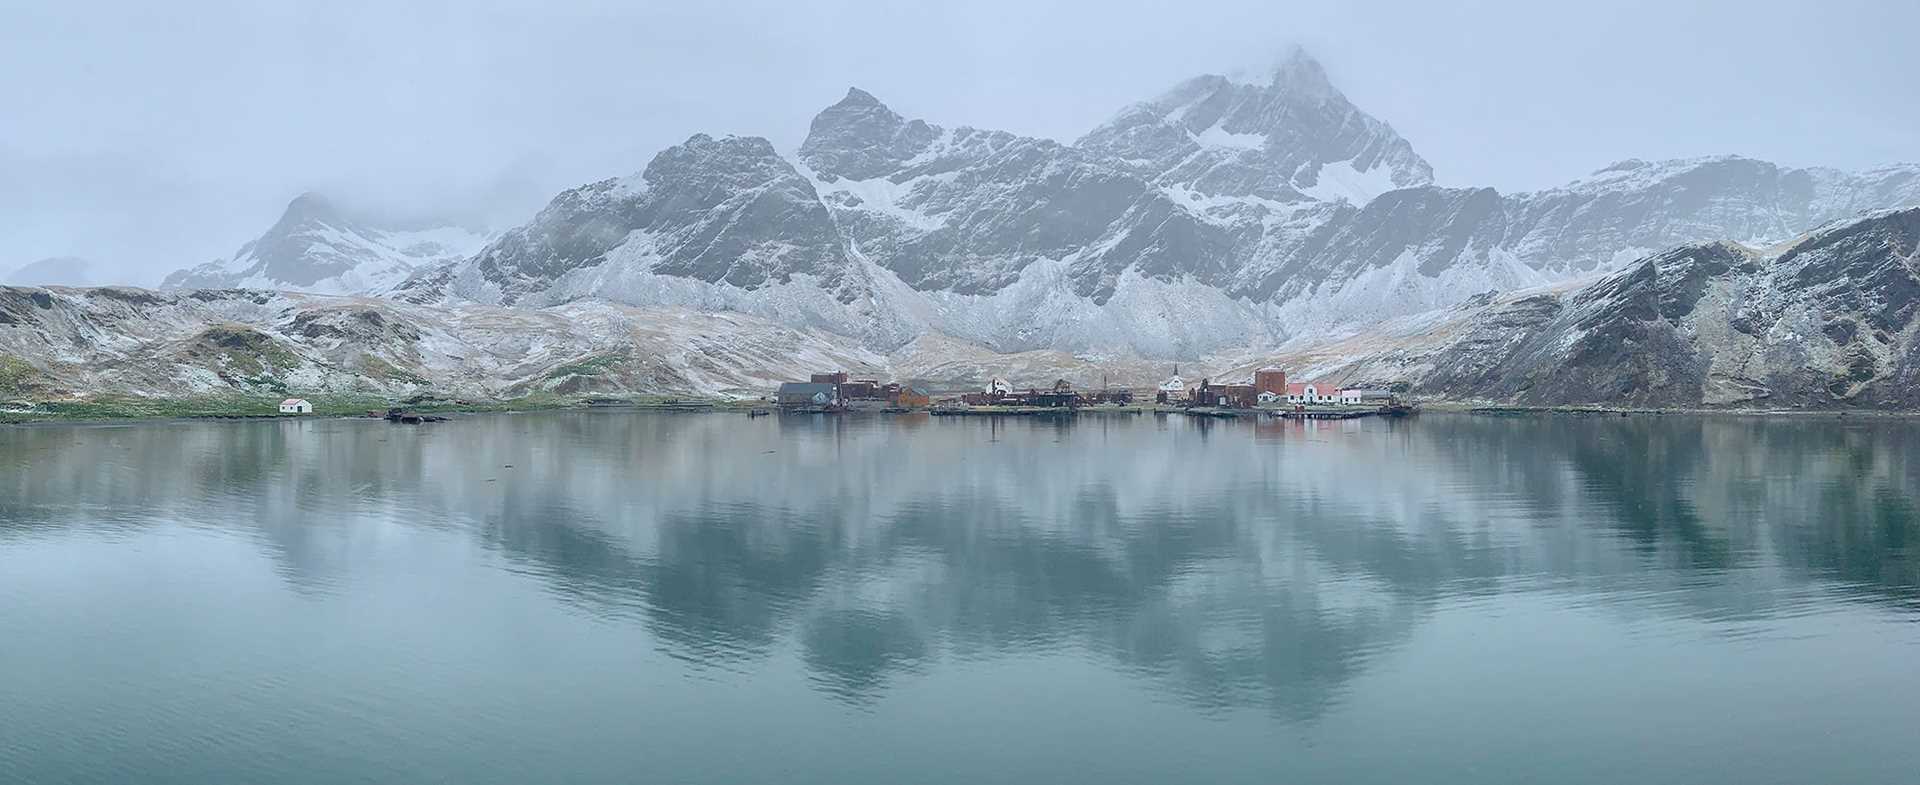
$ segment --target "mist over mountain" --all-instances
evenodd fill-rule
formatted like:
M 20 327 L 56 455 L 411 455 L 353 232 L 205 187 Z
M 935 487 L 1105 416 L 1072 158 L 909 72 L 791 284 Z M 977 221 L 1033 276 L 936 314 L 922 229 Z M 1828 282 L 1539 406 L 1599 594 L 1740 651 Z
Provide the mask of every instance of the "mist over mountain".
M 1143 382 L 1166 362 L 1186 361 L 1234 375 L 1255 359 L 1353 381 L 1401 384 L 1451 398 L 1539 403 L 1620 402 L 1667 406 L 1906 407 L 1905 315 L 1915 308 L 1901 209 L 1920 205 L 1920 164 L 1857 171 L 1787 167 L 1734 154 L 1662 161 L 1622 160 L 1560 187 L 1520 193 L 1436 184 L 1433 167 L 1388 123 L 1353 104 L 1312 56 L 1295 48 L 1263 76 L 1198 75 L 1121 109 L 1072 143 L 909 117 L 857 86 L 815 115 L 792 150 L 763 137 L 697 134 L 658 153 L 642 171 L 565 190 L 528 221 L 500 232 L 341 204 L 312 192 L 293 199 L 273 226 L 229 257 L 173 273 L 165 284 L 188 299 L 109 296 L 113 320 L 153 307 L 168 313 L 135 367 L 165 355 L 198 370 L 185 377 L 150 368 L 121 378 L 195 389 L 257 383 L 233 372 L 218 318 L 248 327 L 246 340 L 294 358 L 303 384 L 339 389 L 444 387 L 493 396 L 545 390 L 751 393 L 755 386 L 799 371 L 793 357 L 837 358 L 848 367 L 907 372 L 964 388 L 1011 366 L 1053 376 L 1092 371 Z M 1789 253 L 1810 238 L 1869 236 L 1845 256 Z M 702 332 L 697 354 L 667 352 L 640 341 L 685 334 L 690 317 Z M 205 290 L 265 290 L 351 297 L 340 304 L 257 292 L 192 295 Z M 88 325 L 110 315 L 76 301 L 72 317 Z M 1715 304 L 1788 303 L 1762 315 Z M 46 366 L 50 378 L 102 379 Z M 1647 297 L 1672 306 L 1644 318 Z M 1811 334 L 1826 335 L 1832 347 L 1805 347 Z M 96 324 L 75 336 L 111 334 Z
M 424 267 L 464 258 L 485 242 L 486 232 L 439 219 L 421 218 L 386 219 L 345 209 L 320 194 L 309 192 L 291 201 L 279 220 L 260 237 L 242 247 L 230 257 L 172 273 L 161 283 L 164 289 L 256 288 L 331 294 L 374 294 L 386 291 Z
M 20 286 L 85 286 L 96 285 L 100 282 L 90 262 L 78 257 L 64 256 L 43 259 L 24 266 L 8 274 L 5 279 L 5 284 Z
M 590 298 L 625 304 L 735 311 L 856 338 L 874 351 L 893 351 L 925 335 L 947 335 L 1005 353 L 1039 349 L 1174 359 L 1252 345 L 1286 345 L 1364 330 L 1371 322 L 1448 307 L 1479 293 L 1550 284 L 1602 272 L 1676 244 L 1726 239 L 1764 246 L 1868 209 L 1920 204 L 1920 166 L 1893 166 L 1862 173 L 1790 168 L 1734 155 L 1658 162 L 1622 161 L 1559 188 L 1519 194 L 1433 185 L 1432 167 L 1389 125 L 1353 105 L 1309 55 L 1296 49 L 1262 80 L 1202 75 L 1122 111 L 1074 144 L 905 117 L 858 87 L 816 115 L 798 149 L 785 153 L 765 138 L 696 136 L 659 154 L 642 173 L 574 188 L 469 259 L 422 271 L 398 288 L 410 302 L 475 302 L 540 308 Z

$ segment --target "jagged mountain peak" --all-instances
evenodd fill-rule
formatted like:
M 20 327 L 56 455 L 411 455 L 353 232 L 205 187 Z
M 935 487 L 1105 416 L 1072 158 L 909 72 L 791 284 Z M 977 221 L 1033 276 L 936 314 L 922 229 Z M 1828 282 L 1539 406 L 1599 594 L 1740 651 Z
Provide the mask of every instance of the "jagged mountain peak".
M 766 137 L 725 134 L 718 137 L 698 132 L 680 144 L 662 151 L 649 163 L 649 169 L 684 156 L 704 157 L 738 155 L 755 156 L 777 156 L 774 146 Z
M 651 160 L 641 176 L 649 189 L 664 183 L 698 183 L 703 189 L 750 188 L 765 181 L 792 175 L 791 166 L 777 151 L 770 140 L 763 137 L 727 135 L 717 137 L 696 133 L 683 143 L 662 151 Z
M 1266 72 L 1263 86 L 1295 100 L 1326 100 L 1341 96 L 1322 64 L 1303 47 L 1296 45 L 1287 49 Z
M 1281 59 L 1264 81 L 1245 81 L 1222 75 L 1205 75 L 1187 79 L 1154 99 L 1126 109 L 1077 142 L 1084 149 L 1123 161 L 1165 184 L 1209 196 L 1248 197 L 1284 202 L 1344 200 L 1359 205 L 1388 190 L 1432 183 L 1432 168 L 1390 126 L 1354 106 L 1331 82 L 1322 66 L 1302 49 L 1295 49 Z
M 883 103 L 872 94 L 856 86 L 850 86 L 843 100 L 835 106 L 875 106 L 885 108 Z
M 1268 67 L 1199 75 L 1185 80 L 1153 99 L 1122 111 L 1123 115 L 1142 107 L 1198 132 L 1232 114 L 1233 104 L 1254 102 L 1265 105 L 1262 112 L 1241 112 L 1232 118 L 1239 132 L 1281 130 L 1286 119 L 1275 107 L 1291 107 L 1295 112 L 1329 103 L 1338 104 L 1342 110 L 1352 108 L 1350 101 L 1334 84 L 1324 67 L 1302 47 L 1295 46 L 1286 51 Z M 1267 121 L 1267 127 L 1257 127 L 1253 121 Z
M 1129 110 L 1074 144 L 906 118 L 869 92 L 852 87 L 814 117 L 796 156 L 784 157 L 764 138 L 697 135 L 661 153 L 638 175 L 567 190 L 531 221 L 465 262 L 422 274 L 406 291 L 416 301 L 463 300 L 540 307 L 586 299 L 742 311 L 847 335 L 887 351 L 934 332 L 1001 350 L 1122 348 L 1162 358 L 1257 341 L 1287 342 L 1383 319 L 1452 306 L 1470 293 L 1538 287 L 1618 270 L 1658 249 L 1713 238 L 1777 240 L 1864 208 L 1915 203 L 1920 173 L 1896 168 L 1865 177 L 1829 170 L 1791 170 L 1740 157 L 1617 163 L 1595 176 L 1551 191 L 1518 194 L 1431 186 L 1432 169 L 1390 126 L 1354 106 L 1304 50 L 1292 50 L 1259 79 L 1199 76 Z
M 869 93 L 856 87 L 850 89 L 842 100 L 823 110 L 812 120 L 807 138 L 798 151 L 802 162 L 826 179 L 867 180 L 890 172 L 925 149 L 940 134 L 940 129 L 920 120 L 907 120 Z

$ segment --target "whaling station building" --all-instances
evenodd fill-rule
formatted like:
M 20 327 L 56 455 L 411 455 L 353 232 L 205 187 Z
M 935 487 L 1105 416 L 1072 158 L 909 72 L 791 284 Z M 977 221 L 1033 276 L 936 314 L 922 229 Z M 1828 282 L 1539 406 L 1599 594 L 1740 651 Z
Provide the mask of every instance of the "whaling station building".
M 1041 408 L 1068 408 L 1097 405 L 1131 405 L 1134 401 L 1134 394 L 1132 390 L 1107 386 L 1091 391 L 1078 391 L 1066 379 L 1057 379 L 1049 389 L 1032 388 L 1017 390 L 1004 379 L 996 378 L 990 381 L 985 391 L 963 395 L 960 401 L 969 406 L 995 406 Z
M 1266 368 L 1255 372 L 1252 383 L 1215 384 L 1205 378 L 1196 386 L 1189 386 L 1175 368 L 1174 375 L 1159 386 L 1155 401 L 1165 405 L 1234 409 L 1321 406 L 1331 405 L 1352 406 L 1392 406 L 1398 403 L 1397 395 L 1389 391 L 1359 388 L 1345 388 L 1318 382 L 1289 382 L 1287 373 L 1282 369 Z
M 932 404 L 929 384 L 917 380 L 904 383 L 882 383 L 876 380 L 853 380 L 847 372 L 813 374 L 809 382 L 788 382 L 781 385 L 776 394 L 776 402 L 784 411 L 833 412 L 856 410 L 894 411 L 924 408 Z
M 1250 383 L 1215 383 L 1208 378 L 1189 385 L 1175 368 L 1172 376 L 1150 391 L 1157 405 L 1215 409 L 1302 408 L 1309 406 L 1390 406 L 1398 403 L 1390 391 L 1340 387 L 1316 382 L 1289 382 L 1287 371 L 1268 367 L 1255 372 Z M 775 399 L 782 410 L 792 412 L 905 411 L 931 406 L 932 394 L 926 382 L 889 383 L 851 378 L 847 372 L 814 374 L 808 382 L 790 382 L 780 385 Z M 1090 406 L 1130 406 L 1136 402 L 1136 393 L 1130 389 L 1113 387 L 1105 382 L 1097 390 L 1080 390 L 1063 378 L 1046 387 L 1019 389 L 1005 379 L 995 377 L 980 391 L 960 395 L 958 402 L 970 407 L 1071 408 Z

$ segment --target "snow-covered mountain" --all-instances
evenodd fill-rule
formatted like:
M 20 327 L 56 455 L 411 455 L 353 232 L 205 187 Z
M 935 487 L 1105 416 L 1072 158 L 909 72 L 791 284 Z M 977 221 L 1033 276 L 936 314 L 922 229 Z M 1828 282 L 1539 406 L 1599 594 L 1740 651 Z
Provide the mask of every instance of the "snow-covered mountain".
M 325 296 L 260 290 L 153 291 L 127 288 L 60 289 L 0 287 L 0 400 L 120 395 L 169 397 L 343 393 L 401 396 L 426 391 L 461 397 L 512 398 L 537 393 L 576 395 L 655 393 L 763 395 L 780 382 L 826 367 L 870 372 L 886 361 L 842 338 L 736 314 L 705 314 L 679 309 L 643 309 L 584 301 L 542 310 L 473 305 L 419 306 L 386 298 Z
M 383 293 L 420 269 L 466 258 L 486 243 L 486 234 L 453 224 L 433 223 L 385 224 L 346 212 L 318 194 L 306 193 L 290 202 L 280 219 L 260 237 L 241 247 L 232 257 L 177 271 L 167 277 L 161 286 L 168 289 L 254 288 L 329 294 Z
M 1163 186 L 1174 187 L 1209 197 L 1258 197 L 1283 203 L 1312 199 L 1363 204 L 1388 191 L 1433 182 L 1432 168 L 1391 127 L 1356 108 L 1333 86 L 1320 64 L 1297 48 L 1264 81 L 1248 83 L 1212 74 L 1185 81 L 1160 97 L 1128 108 L 1077 142 L 1080 148 L 1121 162 Z
M 475 302 L 540 307 L 582 300 L 737 312 L 856 338 L 874 351 L 892 351 L 924 335 L 944 335 L 1005 352 L 1051 349 L 1108 356 L 1181 357 L 1246 346 L 1314 343 L 1387 319 L 1448 307 L 1480 293 L 1538 286 L 1605 271 L 1656 250 L 1706 240 L 1776 241 L 1867 209 L 1920 204 L 1920 165 L 1857 173 L 1791 168 L 1739 157 L 1619 163 L 1558 189 L 1518 194 L 1434 185 L 1431 167 L 1390 126 L 1353 106 L 1312 59 L 1297 51 L 1262 81 L 1200 76 L 1122 112 L 1074 144 L 903 117 L 858 88 L 813 118 L 806 141 L 788 155 L 760 137 L 695 137 L 658 155 L 642 173 L 575 188 L 468 259 L 419 271 L 396 294 L 415 303 Z
M 34 398 L 106 393 L 153 395 L 351 391 L 393 394 L 429 390 L 465 396 L 510 397 L 535 392 L 568 394 L 699 393 L 763 394 L 777 382 L 823 368 L 848 368 L 880 376 L 930 378 L 942 389 L 970 388 L 993 376 L 1152 385 L 1166 367 L 1138 360 L 1089 358 L 1046 349 L 1007 354 L 941 334 L 926 334 L 890 353 L 877 353 L 846 337 L 747 315 L 581 301 L 539 309 L 476 304 L 422 305 L 385 298 L 343 298 L 257 291 L 148 292 L 130 289 L 0 288 L 0 358 L 13 363 L 7 394 Z M 1293 348 L 1244 347 L 1188 361 L 1197 375 L 1238 379 L 1265 365 L 1281 364 L 1302 378 L 1346 384 L 1403 385 L 1415 394 L 1439 399 L 1545 405 L 1600 404 L 1684 407 L 1913 409 L 1920 400 L 1920 208 L 1870 213 L 1764 249 L 1725 241 L 1682 246 L 1573 283 L 1472 298 L 1449 309 L 1383 321 L 1362 335 L 1320 335 Z
M 121 288 L 61 289 L 0 287 L 0 362 L 9 368 L 0 396 L 33 399 L 112 393 L 173 396 L 216 393 L 347 392 L 394 394 L 431 390 L 460 396 L 509 397 L 539 392 L 579 395 L 651 393 L 764 395 L 776 382 L 826 368 L 844 368 L 890 378 L 930 378 L 940 390 L 973 388 L 996 375 L 1038 384 L 1054 378 L 1144 386 L 1156 383 L 1167 366 L 1135 358 L 1099 358 L 1046 349 L 1009 354 L 949 335 L 928 332 L 890 352 L 877 352 L 842 334 L 787 326 L 787 320 L 673 307 L 632 307 L 588 299 L 540 308 L 474 304 L 425 305 L 384 298 L 342 298 L 250 290 L 155 292 Z M 1579 281 L 1505 293 L 1483 293 L 1447 309 L 1379 321 L 1363 334 L 1316 334 L 1284 349 L 1254 344 L 1183 358 L 1196 375 L 1242 379 L 1260 366 L 1281 365 L 1298 377 L 1342 384 L 1403 385 L 1416 395 L 1451 400 L 1553 405 L 1606 404 L 1683 407 L 1914 409 L 1920 402 L 1920 208 L 1872 212 L 1763 249 L 1726 241 L 1685 245 Z

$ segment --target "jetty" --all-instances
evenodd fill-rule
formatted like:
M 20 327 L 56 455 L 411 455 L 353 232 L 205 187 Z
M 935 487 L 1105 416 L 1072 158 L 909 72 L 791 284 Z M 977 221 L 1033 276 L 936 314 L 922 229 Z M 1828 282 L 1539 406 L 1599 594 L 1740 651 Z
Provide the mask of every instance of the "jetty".
M 1312 411 L 1275 411 L 1272 416 L 1288 419 L 1309 420 L 1340 420 L 1379 416 L 1380 412 L 1371 410 L 1357 411 L 1316 410 Z
M 1384 417 L 1402 417 L 1417 414 L 1417 407 L 1409 404 L 1396 403 L 1377 407 L 1354 407 L 1348 406 L 1301 408 L 1272 410 L 1273 416 L 1290 419 L 1337 420 L 1379 416 Z
M 1104 374 L 1097 388 L 1082 389 L 1063 377 L 1049 385 L 1021 388 L 997 376 L 980 389 L 935 401 L 926 381 L 884 382 L 877 379 L 856 379 L 847 371 L 814 373 L 808 381 L 783 382 L 772 397 L 781 414 L 905 413 L 925 410 L 932 416 L 1038 417 L 1063 418 L 1090 415 L 1173 415 L 1220 419 L 1275 417 L 1305 420 L 1332 420 L 1379 416 L 1407 416 L 1416 410 L 1391 389 L 1339 386 L 1312 381 L 1289 382 L 1287 371 L 1269 366 L 1253 372 L 1250 380 L 1219 383 L 1203 377 L 1196 386 L 1188 386 L 1175 367 L 1174 376 L 1153 389 L 1143 390 L 1114 386 Z
M 963 406 L 935 406 L 929 410 L 930 414 L 937 416 L 1021 416 L 1044 417 L 1070 417 L 1080 413 L 1079 409 L 1072 407 L 997 406 Z

